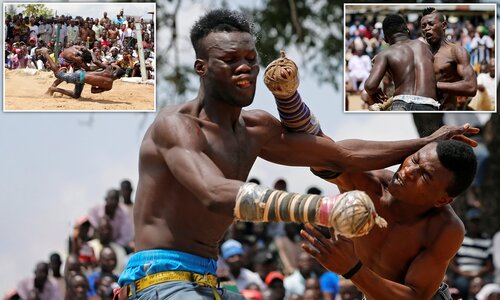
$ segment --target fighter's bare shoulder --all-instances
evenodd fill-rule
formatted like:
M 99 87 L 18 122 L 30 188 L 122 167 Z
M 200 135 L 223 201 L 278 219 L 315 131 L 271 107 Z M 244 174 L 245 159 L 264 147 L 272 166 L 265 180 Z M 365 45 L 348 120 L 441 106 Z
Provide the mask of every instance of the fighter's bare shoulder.
M 268 140 L 274 139 L 278 136 L 285 131 L 279 120 L 269 113 L 263 110 L 256 109 L 254 110 L 242 110 L 241 116 L 249 133 L 253 136 L 259 139 L 264 143 Z
M 193 146 L 202 144 L 205 139 L 202 133 L 202 127 L 201 122 L 194 112 L 195 108 L 193 101 L 185 104 L 169 106 L 161 110 L 149 129 L 149 135 L 156 145 L 162 145 L 168 148 L 175 146 Z
M 465 228 L 463 223 L 453 210 L 449 204 L 436 210 L 436 213 L 430 216 L 427 224 L 429 237 L 429 248 L 435 248 L 437 254 L 444 258 L 449 259 L 454 256 L 456 252 L 461 245 L 465 234 Z
M 278 120 L 271 114 L 270 113 L 260 109 L 254 109 L 252 110 L 242 110 L 241 115 L 243 118 L 247 126 L 262 126 L 275 125 Z

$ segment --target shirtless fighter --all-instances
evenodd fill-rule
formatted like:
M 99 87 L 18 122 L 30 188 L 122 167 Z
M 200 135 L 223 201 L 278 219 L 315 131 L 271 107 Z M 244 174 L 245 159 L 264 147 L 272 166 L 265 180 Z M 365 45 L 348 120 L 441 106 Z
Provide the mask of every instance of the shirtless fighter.
M 394 82 L 395 88 L 392 106 L 392 111 L 437 111 L 440 105 L 437 100 L 436 91 L 436 82 L 433 70 L 433 57 L 428 45 L 418 40 L 411 40 L 409 36 L 409 31 L 403 18 L 399 15 L 387 15 L 383 22 L 384 39 L 391 46 L 375 56 L 373 66 L 369 76 L 365 83 L 365 89 L 371 99 L 375 102 L 382 103 L 386 98 L 379 86 L 387 71 L 390 74 Z
M 427 145 L 412 155 L 406 158 L 396 173 L 385 170 L 362 172 L 327 170 L 315 167 L 311 170 L 320 177 L 338 185 L 341 192 L 352 190 L 364 190 L 374 200 L 377 212 L 386 219 L 389 224 L 387 228 L 374 227 L 366 236 L 352 237 L 352 242 L 343 237 L 337 241 L 328 238 L 310 225 L 306 225 L 307 231 L 300 234 L 311 243 L 312 247 L 304 245 L 304 249 L 327 268 L 353 281 L 365 294 L 369 299 L 383 300 L 390 299 L 451 299 L 446 285 L 440 285 L 449 262 L 454 256 L 461 244 L 464 236 L 463 224 L 453 211 L 449 203 L 469 186 L 474 177 L 476 169 L 476 159 L 471 147 L 465 143 L 454 141 L 439 141 Z M 298 117 L 306 107 L 298 95 L 278 95 L 273 89 L 282 87 L 268 83 L 269 74 L 284 74 L 286 78 L 295 73 L 294 66 L 287 62 L 278 67 L 268 67 L 264 77 L 266 84 L 275 96 L 282 123 L 289 131 L 313 133 L 304 129 L 311 125 Z M 331 232 L 332 237 L 340 232 Z M 460 139 L 474 145 L 465 139 Z
M 341 237 L 337 240 L 328 238 L 311 226 L 307 226 L 302 235 L 312 246 L 303 245 L 304 249 L 329 270 L 341 274 L 350 279 L 365 294 L 366 298 L 375 300 L 394 299 L 451 300 L 447 286 L 441 283 L 450 261 L 461 246 L 465 234 L 464 226 L 449 204 L 472 183 L 476 169 L 476 159 L 471 147 L 462 142 L 447 140 L 429 144 L 405 159 L 396 173 L 386 170 L 366 172 L 345 172 L 336 178 L 327 180 L 336 184 L 342 192 L 354 189 L 365 191 L 374 201 L 377 212 L 388 221 L 388 227 L 383 229 L 374 228 L 368 235 L 350 240 Z
M 47 49 L 43 48 L 41 51 L 42 55 L 47 59 L 47 63 L 52 71 L 53 71 L 57 79 L 52 86 L 48 89 L 47 93 L 52 95 L 55 91 L 76 99 L 80 97 L 84 87 L 85 83 L 92 85 L 91 89 L 91 93 L 99 93 L 111 90 L 113 85 L 114 80 L 121 78 L 126 72 L 120 68 L 109 65 L 105 65 L 98 62 L 98 65 L 104 69 L 101 71 L 86 72 L 85 70 L 79 69 L 72 73 L 67 73 L 60 70 L 50 58 Z M 67 90 L 55 87 L 59 84 L 64 81 L 75 84 L 74 92 Z
M 470 56 L 465 48 L 457 44 L 451 43 L 446 39 L 445 32 L 447 27 L 447 23 L 444 15 L 431 7 L 424 9 L 421 21 L 422 34 L 424 35 L 426 42 L 430 45 L 434 58 L 433 68 L 437 82 L 438 94 L 438 101 L 441 103 L 440 110 L 456 110 L 457 104 L 456 96 L 467 96 L 472 97 L 476 94 L 477 88 L 477 80 L 476 75 L 470 61 Z
M 399 162 L 406 156 L 432 141 L 458 136 L 470 130 L 466 127 L 444 127 L 427 138 L 394 142 L 374 142 L 355 140 L 335 143 L 330 139 L 307 134 L 289 133 L 271 114 L 258 110 L 247 111 L 242 109 L 253 102 L 259 65 L 251 24 L 242 13 L 220 9 L 209 12 L 196 22 L 191 31 L 191 39 L 196 55 L 194 69 L 200 78 L 199 92 L 195 99 L 184 104 L 163 108 L 147 131 L 141 145 L 139 161 L 139 177 L 134 214 L 136 252 L 130 259 L 120 278 L 120 297 L 132 299 L 243 299 L 242 296 L 216 288 L 216 260 L 219 252 L 218 245 L 229 225 L 236 219 L 259 221 L 286 221 L 309 222 L 330 226 L 336 222 L 329 217 L 337 214 L 344 204 L 334 208 L 336 201 L 329 197 L 288 193 L 244 182 L 257 156 L 276 163 L 298 166 L 318 166 L 339 171 L 379 169 Z M 367 223 L 351 223 L 345 216 L 341 218 L 354 231 L 365 233 Z M 307 123 L 314 119 L 305 108 L 299 118 Z M 373 225 L 376 214 L 370 210 L 367 221 Z M 319 130 L 319 126 L 314 125 L 307 128 L 316 134 Z M 359 203 L 360 196 L 348 197 L 354 203 Z

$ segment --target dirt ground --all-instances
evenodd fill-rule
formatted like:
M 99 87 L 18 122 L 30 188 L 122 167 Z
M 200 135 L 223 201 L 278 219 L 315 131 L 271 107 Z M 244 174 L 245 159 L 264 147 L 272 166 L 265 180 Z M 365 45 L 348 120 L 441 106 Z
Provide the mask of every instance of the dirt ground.
M 348 111 L 368 111 L 368 108 L 364 105 L 364 101 L 362 100 L 360 95 L 352 93 L 348 93 L 349 109 Z
M 112 90 L 98 94 L 92 94 L 90 91 L 90 85 L 86 84 L 80 98 L 76 99 L 57 93 L 52 96 L 44 94 L 55 79 L 53 72 L 38 72 L 34 75 L 27 74 L 25 70 L 11 70 L 5 69 L 4 74 L 4 110 L 7 111 L 55 111 L 59 110 L 64 111 L 110 111 L 121 110 L 133 111 L 138 110 L 143 111 L 148 110 L 153 111 L 155 107 L 154 85 L 130 83 L 117 80 L 114 82 Z M 73 90 L 75 85 L 63 83 L 58 86 L 64 89 Z

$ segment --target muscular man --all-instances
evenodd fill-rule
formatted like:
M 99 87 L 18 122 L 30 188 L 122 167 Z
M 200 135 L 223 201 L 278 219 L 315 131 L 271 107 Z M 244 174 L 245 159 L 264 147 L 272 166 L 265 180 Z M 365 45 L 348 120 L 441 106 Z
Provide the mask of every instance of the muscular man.
M 366 172 L 345 172 L 336 178 L 328 180 L 336 184 L 342 192 L 355 189 L 366 191 L 373 200 L 378 213 L 388 221 L 388 227 L 383 229 L 373 228 L 367 236 L 350 239 L 340 238 L 336 241 L 326 237 L 312 226 L 308 226 L 301 235 L 314 246 L 303 245 L 304 249 L 328 269 L 339 274 L 346 274 L 365 295 L 367 299 L 451 299 L 445 285 L 440 286 L 449 263 L 460 247 L 464 237 L 464 226 L 449 204 L 470 185 L 475 175 L 476 161 L 472 148 L 464 143 L 448 140 L 429 144 L 412 155 L 407 157 L 395 173 L 385 170 Z
M 447 25 L 444 15 L 430 6 L 429 8 L 424 9 L 421 21 L 422 34 L 429 45 L 434 56 L 434 71 L 437 82 L 438 94 L 438 101 L 441 103 L 440 110 L 456 110 L 457 103 L 456 96 L 466 96 L 471 97 L 476 94 L 477 86 L 477 82 L 475 73 L 470 61 L 470 56 L 466 49 L 459 45 L 451 43 L 446 39 L 445 32 Z
M 119 35 L 119 31 L 114 23 L 113 22 L 110 26 L 109 30 L 107 32 L 108 36 L 107 37 L 111 46 L 116 46 L 116 43 Z
M 342 171 L 348 168 L 363 170 L 384 167 L 398 162 L 432 140 L 464 133 L 466 128 L 445 128 L 427 138 L 398 142 L 372 142 L 355 140 L 336 143 L 327 138 L 287 132 L 271 114 L 258 110 L 248 111 L 241 109 L 253 103 L 259 66 L 252 27 L 243 14 L 226 10 L 215 10 L 208 13 L 195 23 L 191 31 L 191 39 L 196 55 L 194 69 L 200 78 L 200 86 L 197 98 L 184 104 L 167 107 L 161 111 L 146 133 L 141 146 L 139 161 L 139 175 L 134 212 L 136 252 L 131 258 L 119 281 L 121 287 L 120 296 L 131 299 L 171 299 L 243 299 L 239 296 L 216 288 L 216 262 L 219 242 L 234 218 L 257 221 L 278 220 L 303 222 L 319 215 L 321 220 L 331 212 L 331 202 L 317 195 L 299 195 L 271 189 L 245 182 L 251 168 L 258 156 L 276 163 L 299 166 L 315 165 Z M 277 202 L 288 204 L 277 206 Z
M 379 102 L 385 98 L 383 93 L 379 86 L 387 71 L 390 74 L 394 81 L 395 88 L 392 107 L 393 111 L 435 111 L 439 109 L 439 104 L 436 100 L 436 82 L 433 70 L 433 57 L 428 45 L 418 40 L 410 40 L 409 31 L 403 18 L 399 15 L 387 15 L 383 22 L 384 38 L 391 46 L 377 55 L 374 59 L 374 64 L 369 76 L 365 84 L 365 89 L 374 102 Z
M 101 93 L 105 91 L 111 90 L 114 80 L 121 78 L 125 73 L 122 69 L 96 62 L 105 70 L 100 71 L 86 72 L 85 70 L 79 69 L 72 73 L 67 73 L 60 71 L 53 61 L 50 58 L 47 49 L 45 48 L 40 50 L 47 60 L 47 64 L 54 73 L 57 79 L 48 90 L 47 93 L 51 95 L 55 92 L 58 92 L 76 99 L 80 97 L 84 87 L 85 83 L 92 85 L 91 89 L 91 93 Z M 63 81 L 75 84 L 74 92 L 56 87 Z
M 84 46 L 75 45 L 65 49 L 61 54 L 61 56 L 59 59 L 59 63 L 64 67 L 71 67 L 75 70 L 79 69 L 83 69 L 87 71 L 92 71 L 89 65 L 92 61 L 92 53 Z

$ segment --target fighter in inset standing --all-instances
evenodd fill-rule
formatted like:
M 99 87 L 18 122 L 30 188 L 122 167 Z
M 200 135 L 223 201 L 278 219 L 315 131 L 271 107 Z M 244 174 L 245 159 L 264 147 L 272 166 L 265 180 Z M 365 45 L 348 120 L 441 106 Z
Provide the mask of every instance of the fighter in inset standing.
M 424 9 L 421 21 L 422 34 L 429 45 L 434 56 L 434 71 L 437 83 L 438 93 L 438 100 L 441 105 L 440 110 L 456 110 L 457 103 L 456 96 L 475 96 L 477 89 L 477 80 L 476 75 L 470 61 L 470 56 L 466 49 L 460 45 L 449 42 L 446 38 L 445 33 L 447 26 L 445 16 L 434 8 L 430 7 Z
M 365 83 L 365 89 L 372 100 L 377 103 L 382 103 L 386 98 L 379 85 L 387 71 L 394 80 L 395 88 L 392 106 L 392 110 L 397 111 L 437 111 L 440 105 L 436 98 L 436 81 L 433 70 L 433 57 L 428 45 L 418 40 L 411 40 L 409 36 L 409 31 L 403 18 L 399 15 L 387 15 L 383 22 L 384 39 L 390 44 L 389 48 L 376 55 L 374 59 L 374 64 L 368 78 Z

